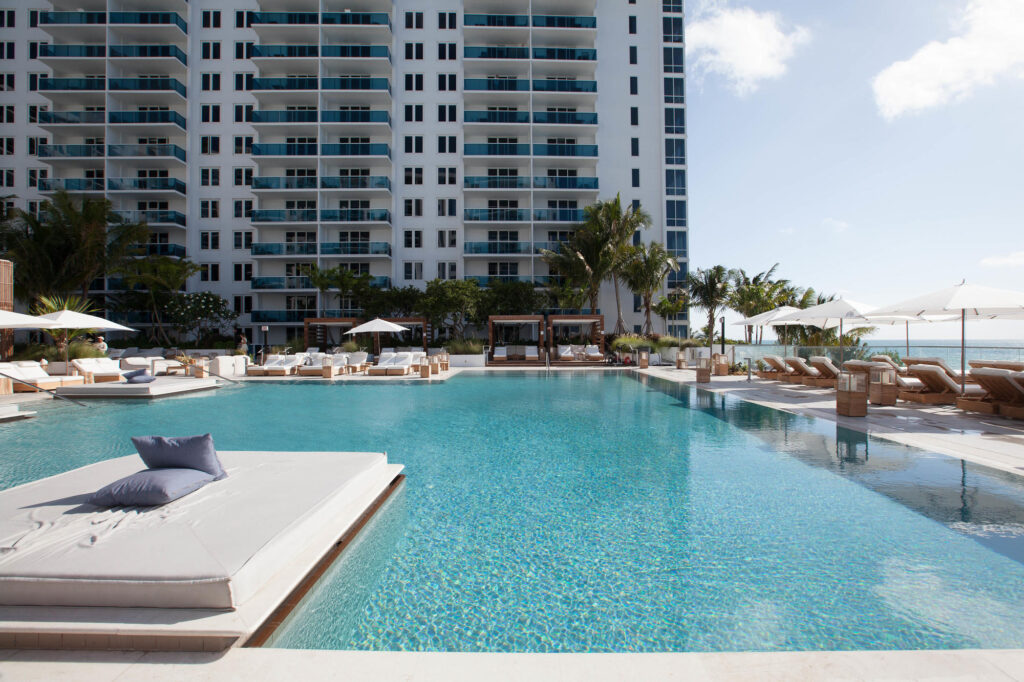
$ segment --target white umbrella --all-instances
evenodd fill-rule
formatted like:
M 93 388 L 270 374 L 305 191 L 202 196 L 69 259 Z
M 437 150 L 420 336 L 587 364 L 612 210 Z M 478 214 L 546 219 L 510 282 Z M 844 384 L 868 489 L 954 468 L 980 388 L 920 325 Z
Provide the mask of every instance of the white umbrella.
M 843 330 L 844 324 L 850 328 L 861 326 L 870 326 L 871 322 L 864 315 L 874 310 L 874 306 L 839 298 L 780 317 L 770 324 L 774 326 L 795 324 L 812 326 L 824 329 L 839 327 L 840 363 L 843 359 Z
M 52 323 L 46 320 L 31 316 L 9 311 L 0 310 L 0 329 L 36 329 L 51 328 Z
M 877 316 L 906 315 L 919 316 L 932 315 L 936 316 L 958 314 L 961 320 L 961 389 L 965 384 L 966 362 L 965 335 L 967 318 L 1020 318 L 1024 313 L 1024 292 L 1019 292 L 975 285 L 962 282 L 956 285 L 873 311 Z
M 344 333 L 351 335 L 370 332 L 374 333 L 375 343 L 375 350 L 379 353 L 380 344 L 379 337 L 379 333 L 391 333 L 408 331 L 408 328 L 376 317 L 375 319 L 353 328 Z
M 127 331 L 131 332 L 136 330 L 107 320 L 100 317 L 65 309 L 39 316 L 38 319 L 48 321 L 50 324 L 44 328 L 51 329 L 88 329 L 122 331 Z M 69 373 L 68 348 L 69 344 L 65 346 L 65 363 L 66 373 Z
M 799 311 L 801 309 L 791 306 L 781 306 L 781 307 L 747 318 L 741 320 L 735 324 L 746 326 L 769 326 L 769 324 L 780 317 Z M 786 354 L 784 349 L 784 355 Z

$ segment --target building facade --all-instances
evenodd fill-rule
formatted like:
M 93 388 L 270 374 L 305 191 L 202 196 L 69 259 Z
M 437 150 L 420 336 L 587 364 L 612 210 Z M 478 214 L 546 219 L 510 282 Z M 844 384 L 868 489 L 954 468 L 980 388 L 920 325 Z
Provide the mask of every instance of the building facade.
M 49 0 L 0 1 L 2 149 L 0 179 L 14 206 L 31 211 L 55 189 L 105 196 L 130 220 L 145 220 L 152 230 L 148 253 L 188 258 L 202 266 L 188 289 L 214 291 L 232 302 L 249 336 L 279 342 L 319 310 L 336 317 L 353 313 L 336 295 L 322 301 L 306 276 L 310 263 L 371 274 L 375 286 L 423 286 L 431 279 L 519 280 L 545 287 L 551 276 L 539 253 L 567 238 L 588 204 L 620 194 L 624 204 L 637 202 L 652 215 L 654 225 L 637 239 L 663 242 L 680 261 L 679 281 L 687 270 L 686 130 L 682 0 Z M 643 322 L 637 303 L 623 290 L 623 309 L 630 327 Z M 600 300 L 609 328 L 614 320 L 614 296 L 609 287 Z M 96 294 L 115 292 L 121 283 L 111 277 L 96 283 Z M 688 325 L 682 316 L 669 331 L 685 335 Z

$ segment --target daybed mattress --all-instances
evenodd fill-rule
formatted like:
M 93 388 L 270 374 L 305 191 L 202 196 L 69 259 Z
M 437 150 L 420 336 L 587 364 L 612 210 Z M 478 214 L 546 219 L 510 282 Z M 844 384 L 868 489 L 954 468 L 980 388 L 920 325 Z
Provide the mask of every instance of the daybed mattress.
M 113 481 L 145 468 L 137 455 L 109 460 L 0 492 L 0 605 L 198 608 L 231 609 L 243 603 L 310 542 L 315 532 L 345 505 L 376 482 L 387 467 L 386 454 L 373 453 L 309 452 L 218 452 L 229 476 L 162 507 L 97 508 L 85 502 L 93 491 Z

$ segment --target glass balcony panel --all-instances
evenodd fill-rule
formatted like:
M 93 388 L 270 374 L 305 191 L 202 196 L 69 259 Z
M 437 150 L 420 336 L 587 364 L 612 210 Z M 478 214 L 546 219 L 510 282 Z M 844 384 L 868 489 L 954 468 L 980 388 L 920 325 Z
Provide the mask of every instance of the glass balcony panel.
M 325 189 L 391 189 L 391 179 L 386 176 L 357 176 L 343 177 L 334 176 L 321 178 L 321 187 Z
M 538 176 L 534 178 L 534 187 L 538 189 L 566 189 L 595 190 L 599 189 L 598 178 L 594 177 L 564 177 Z
M 468 59 L 529 59 L 529 48 L 525 47 L 513 47 L 493 46 L 489 47 L 479 46 L 466 46 L 464 49 L 464 57 Z
M 315 222 L 317 219 L 317 211 L 314 209 L 262 209 L 258 210 L 253 210 L 251 218 L 252 222 Z M 315 253 L 315 244 L 313 253 Z
M 108 156 L 115 157 L 163 157 L 172 156 L 182 161 L 186 161 L 186 153 L 184 149 L 174 144 L 154 144 L 150 145 L 142 144 L 118 144 L 114 145 L 108 145 Z
M 255 156 L 317 156 L 317 145 L 314 143 L 257 143 L 252 145 L 252 154 Z
M 105 121 L 105 113 L 93 111 L 43 111 L 39 113 L 39 120 L 40 124 L 98 124 L 102 125 Z
M 391 61 L 391 52 L 389 47 L 384 45 L 322 45 L 322 56 L 326 58 L 385 58 Z
M 512 156 L 525 155 L 529 155 L 530 151 L 530 144 L 478 143 L 469 143 L 464 146 L 466 155 Z
M 533 15 L 533 26 L 541 28 L 581 28 L 592 29 L 596 28 L 596 17 L 590 16 L 570 16 L 548 15 Z
M 583 61 L 594 61 L 598 58 L 596 49 L 586 48 L 561 48 L 541 47 L 539 48 L 533 48 L 533 58 L 540 60 L 560 60 Z
M 39 47 L 39 58 L 49 57 L 68 58 L 101 58 L 106 56 L 106 46 L 102 45 L 64 45 L 42 44 Z
M 551 92 L 561 92 L 592 93 L 597 92 L 597 82 L 590 80 L 568 80 L 546 79 L 536 79 L 532 82 L 534 91 Z
M 43 192 L 65 190 L 70 192 L 93 191 L 103 191 L 103 179 L 75 178 L 45 178 L 38 180 L 38 189 Z
M 558 208 L 549 208 L 545 209 L 535 209 L 534 214 L 534 219 L 540 221 L 571 222 L 582 222 L 584 215 L 583 209 Z
M 316 45 L 268 45 L 254 44 L 252 47 L 252 58 L 315 58 L 319 56 L 319 47 Z
M 529 19 L 527 15 L 509 15 L 487 14 L 466 14 L 464 17 L 464 26 L 501 27 L 527 27 L 529 24 Z
M 110 78 L 110 90 L 129 91 L 175 91 L 183 97 L 187 96 L 187 91 L 185 85 L 173 78 Z
M 156 111 L 133 111 L 109 112 L 109 122 L 112 124 L 162 124 L 167 123 L 176 125 L 182 129 L 186 129 L 186 118 L 177 112 L 168 110 L 158 110 Z
M 541 255 L 543 250 L 558 252 L 563 242 L 559 241 L 553 241 L 549 242 L 534 242 L 533 246 L 534 248 L 534 253 Z
M 321 244 L 320 255 L 384 255 L 389 256 L 393 253 L 389 242 L 326 242 Z
M 319 23 L 319 15 L 315 12 L 250 12 L 248 16 L 250 24 L 254 26 L 265 25 L 315 25 Z
M 317 318 L 319 313 L 315 310 L 253 310 L 251 313 L 251 319 L 253 323 L 301 323 L 307 318 Z
M 514 282 L 533 283 L 533 277 L 526 275 L 505 275 L 491 276 L 485 275 L 481 276 L 475 275 L 468 275 L 463 278 L 467 281 L 476 281 L 481 287 L 486 287 L 495 282 Z
M 385 91 L 391 94 L 391 87 L 389 79 L 378 77 L 347 76 L 349 77 L 330 77 L 322 79 L 322 89 L 327 90 L 364 90 Z
M 183 258 L 186 256 L 186 249 L 183 245 L 175 244 L 144 244 L 144 250 L 147 256 L 169 256 Z
M 252 189 L 257 190 L 284 189 L 316 189 L 318 185 L 316 176 L 312 177 L 261 176 L 259 177 L 254 177 L 252 183 Z
M 518 189 L 529 188 L 529 177 L 523 176 L 469 176 L 464 179 L 464 186 L 468 189 Z
M 309 77 L 280 77 L 254 78 L 252 81 L 251 90 L 316 90 L 318 87 L 317 77 L 313 76 Z
M 529 221 L 529 211 L 525 209 L 507 208 L 469 208 L 465 210 L 464 220 L 469 221 L 489 221 L 508 222 Z
M 107 188 L 111 191 L 125 191 L 142 190 L 151 191 L 174 191 L 182 194 L 186 194 L 186 185 L 183 181 L 176 178 L 111 178 L 107 180 Z
M 155 25 L 175 25 L 187 34 L 187 23 L 179 14 L 172 12 L 111 12 L 109 15 L 109 24 L 119 24 L 142 25 L 146 24 Z
M 171 210 L 119 210 L 114 212 L 125 221 L 133 223 L 168 223 L 186 226 L 186 217 L 182 212 Z
M 386 209 L 325 209 L 321 211 L 321 220 L 333 222 L 391 222 L 391 213 Z
M 464 122 L 469 123 L 529 123 L 530 117 L 529 112 L 521 111 L 470 111 L 468 110 L 464 112 Z
M 317 251 L 317 244 L 312 242 L 285 243 L 259 242 L 252 244 L 250 251 L 252 256 L 272 255 L 316 255 Z
M 105 154 L 105 145 L 90 144 L 58 145 L 46 144 L 48 145 L 39 145 L 38 154 L 39 158 L 67 158 L 90 157 L 103 157 Z
M 112 45 L 110 48 L 110 56 L 113 58 L 175 58 L 183 64 L 187 65 L 187 56 L 181 49 L 174 45 Z
M 535 123 L 542 124 L 594 125 L 598 124 L 598 114 L 595 112 L 534 112 L 533 117 Z
M 39 12 L 39 25 L 72 25 L 93 24 L 102 25 L 106 23 L 106 12 Z
M 103 91 L 106 87 L 106 78 L 38 78 L 38 89 L 41 91 Z
M 391 123 L 390 112 L 381 110 L 321 110 L 321 122 L 326 123 Z
M 500 241 L 487 241 L 483 242 L 464 242 L 464 254 L 528 254 L 532 253 L 532 248 L 530 242 Z
M 471 91 L 483 91 L 524 92 L 529 90 L 529 81 L 525 79 L 483 78 L 467 78 L 464 82 L 464 90 Z
M 389 146 L 384 143 L 358 143 L 354 144 L 325 144 L 321 146 L 321 154 L 327 156 L 385 156 L 390 158 L 391 154 Z
M 565 144 L 534 144 L 534 154 L 538 156 L 588 157 L 596 157 L 598 153 L 598 146 L 585 144 L 581 145 Z
M 390 14 L 383 12 L 326 12 L 322 14 L 321 22 L 325 25 L 356 25 L 385 26 L 391 28 Z
M 252 110 L 250 122 L 255 123 L 317 123 L 317 112 L 313 110 Z
M 251 281 L 250 285 L 252 289 L 310 289 L 314 288 L 309 277 L 305 276 L 282 276 L 278 277 L 268 276 L 266 277 L 254 277 Z

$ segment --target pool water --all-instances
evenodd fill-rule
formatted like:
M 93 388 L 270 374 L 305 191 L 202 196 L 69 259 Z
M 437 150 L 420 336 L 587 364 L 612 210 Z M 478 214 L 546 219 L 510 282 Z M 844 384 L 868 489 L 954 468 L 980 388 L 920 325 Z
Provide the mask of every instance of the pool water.
M 407 479 L 272 638 L 269 646 L 330 649 L 558 652 L 1024 648 L 1024 478 L 866 437 L 824 421 L 799 417 L 666 382 L 602 373 L 559 373 L 548 375 L 462 375 L 444 384 L 252 385 L 150 403 L 99 403 L 86 408 L 46 405 L 34 422 L 0 426 L 0 484 L 5 487 L 132 451 L 129 435 L 212 432 L 220 449 L 313 450 L 386 450 L 393 461 L 405 464 Z

